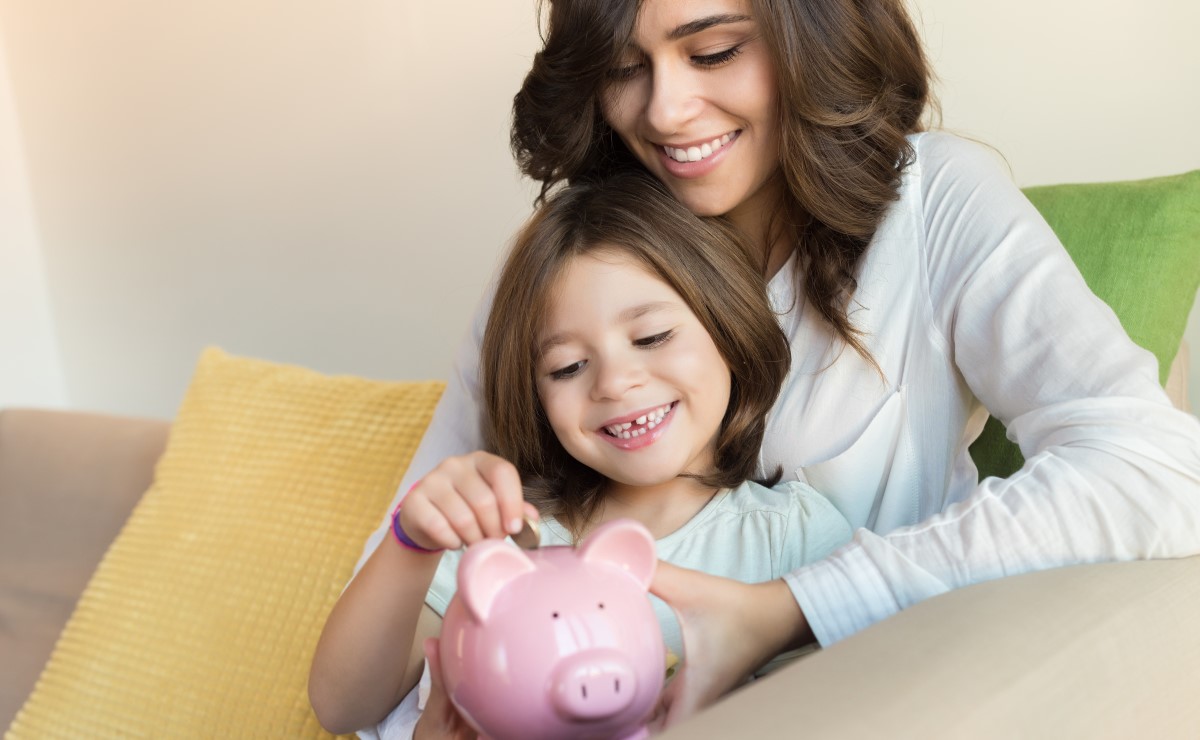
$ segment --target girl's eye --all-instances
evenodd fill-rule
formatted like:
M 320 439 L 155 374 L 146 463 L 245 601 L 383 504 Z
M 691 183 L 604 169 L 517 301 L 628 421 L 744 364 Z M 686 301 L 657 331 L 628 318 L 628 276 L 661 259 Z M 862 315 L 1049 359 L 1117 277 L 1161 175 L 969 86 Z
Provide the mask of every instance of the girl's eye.
M 742 50 L 742 45 L 738 44 L 728 49 L 711 54 L 691 56 L 693 63 L 703 67 L 719 67 L 733 60 Z
M 553 380 L 559 380 L 568 379 L 577 375 L 582 371 L 585 365 L 585 361 L 578 361 L 571 364 L 548 373 Z
M 660 346 L 671 339 L 674 335 L 674 329 L 654 335 L 634 340 L 633 344 L 640 348 L 652 348 Z

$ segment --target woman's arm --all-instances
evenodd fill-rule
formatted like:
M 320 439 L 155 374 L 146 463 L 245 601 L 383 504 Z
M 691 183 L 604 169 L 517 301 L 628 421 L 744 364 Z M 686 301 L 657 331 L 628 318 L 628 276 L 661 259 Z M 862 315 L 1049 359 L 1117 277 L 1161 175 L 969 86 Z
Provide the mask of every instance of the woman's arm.
M 771 591 L 697 573 L 662 567 L 652 589 L 681 613 L 688 663 L 670 694 L 673 720 L 720 697 L 784 645 L 814 638 L 828 646 L 923 599 L 969 584 L 1023 572 L 1089 562 L 1189 556 L 1200 552 L 1200 421 L 1171 407 L 1158 383 L 1155 358 L 1130 340 L 1111 311 L 1088 289 L 1068 255 L 1039 214 L 983 151 L 952 136 L 928 135 L 920 142 L 931 301 L 937 324 L 966 383 L 991 412 L 1003 421 L 1027 458 L 1023 468 L 1008 479 L 985 478 L 969 497 L 919 524 L 880 535 L 860 528 L 852 541 L 827 558 L 792 572 Z M 778 599 L 778 586 L 790 586 L 793 604 Z
M 985 478 L 969 497 L 922 523 L 882 535 L 860 529 L 853 543 L 826 560 L 792 573 L 786 578 L 817 637 L 824 645 L 839 640 L 920 600 L 968 584 L 1029 571 L 1089 562 L 1187 556 L 1200 552 L 1200 421 L 1171 407 L 1160 386 L 1154 357 L 1131 341 L 1110 309 L 1089 290 L 1073 263 L 1043 219 L 990 157 L 976 146 L 947 135 L 928 134 L 919 142 L 930 300 L 936 329 L 943 335 L 965 382 L 991 413 L 1003 421 L 1027 459 L 1023 468 L 1008 479 Z
M 650 590 L 674 609 L 679 619 L 686 655 L 684 666 L 666 688 L 662 701 L 666 713 L 664 724 L 670 726 L 717 700 L 776 655 L 812 642 L 814 637 L 788 586 L 781 580 L 750 584 L 672 565 L 660 560 Z

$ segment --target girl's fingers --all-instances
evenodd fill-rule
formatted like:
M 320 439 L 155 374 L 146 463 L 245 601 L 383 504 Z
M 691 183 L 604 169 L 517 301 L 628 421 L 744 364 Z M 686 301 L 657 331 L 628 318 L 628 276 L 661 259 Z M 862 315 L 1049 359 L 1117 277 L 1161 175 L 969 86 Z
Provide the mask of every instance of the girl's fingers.
M 540 514 L 536 507 L 531 503 L 527 502 L 523 502 L 521 506 L 525 517 L 529 518 L 536 521 L 540 519 Z
M 417 535 L 419 544 L 425 545 L 422 537 L 437 541 L 437 546 L 453 549 L 489 538 L 501 538 L 520 531 L 524 517 L 538 518 L 536 509 L 525 502 L 519 474 L 513 465 L 500 457 L 481 451 L 445 460 L 426 476 L 407 496 L 402 512 L 402 525 L 410 536 Z
M 423 494 L 414 495 L 417 489 L 404 498 L 400 513 L 400 525 L 406 535 L 420 546 L 430 549 L 446 548 L 455 549 L 462 546 L 461 540 L 438 508 Z
M 487 476 L 492 459 L 499 459 L 485 453 L 479 452 L 468 456 L 463 469 L 455 481 L 457 491 L 474 513 L 478 525 L 484 537 L 495 538 L 503 538 L 507 533 L 502 521 L 503 517 L 498 493 Z
M 457 489 L 446 495 L 439 496 L 431 501 L 448 523 L 461 542 L 459 546 L 472 544 L 481 540 L 484 536 L 475 512 Z
M 477 462 L 477 467 L 483 479 L 488 485 L 498 506 L 499 525 L 495 536 L 511 535 L 520 532 L 523 518 L 527 515 L 519 473 L 513 464 L 502 458 L 482 452 Z M 536 519 L 536 509 L 534 515 Z

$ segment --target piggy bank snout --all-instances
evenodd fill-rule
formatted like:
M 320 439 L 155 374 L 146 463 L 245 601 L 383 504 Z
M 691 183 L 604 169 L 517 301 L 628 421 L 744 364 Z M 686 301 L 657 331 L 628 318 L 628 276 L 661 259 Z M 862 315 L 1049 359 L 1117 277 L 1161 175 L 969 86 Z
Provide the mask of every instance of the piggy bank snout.
M 555 710 L 567 720 L 599 720 L 614 716 L 629 707 L 634 701 L 637 689 L 637 679 L 631 662 L 620 653 L 612 650 L 586 650 L 564 659 L 556 668 L 552 677 L 552 702 Z

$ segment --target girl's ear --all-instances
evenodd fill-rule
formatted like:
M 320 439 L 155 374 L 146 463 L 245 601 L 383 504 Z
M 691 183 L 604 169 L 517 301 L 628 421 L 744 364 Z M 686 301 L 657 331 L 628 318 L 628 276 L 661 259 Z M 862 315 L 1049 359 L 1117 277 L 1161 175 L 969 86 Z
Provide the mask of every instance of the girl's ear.
M 534 570 L 534 564 L 524 552 L 501 540 L 484 540 L 468 548 L 460 563 L 457 576 L 458 592 L 473 620 L 481 624 L 486 621 L 497 596 L 516 578 Z
M 657 565 L 656 549 L 652 535 L 643 525 L 631 519 L 617 519 L 602 525 L 594 530 L 578 547 L 579 557 L 586 562 L 605 563 L 615 566 L 627 572 L 647 590 Z

